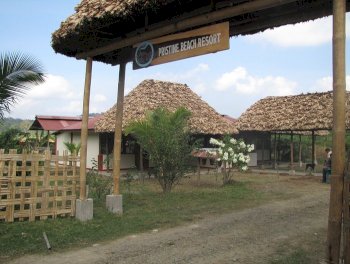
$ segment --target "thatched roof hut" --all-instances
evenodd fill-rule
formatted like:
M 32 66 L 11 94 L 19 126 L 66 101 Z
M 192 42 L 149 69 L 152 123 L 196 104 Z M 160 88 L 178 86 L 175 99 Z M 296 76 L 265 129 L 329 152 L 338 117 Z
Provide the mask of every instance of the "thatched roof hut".
M 294 96 L 270 96 L 260 100 L 253 105 L 242 114 L 238 119 L 237 126 L 240 131 L 306 131 L 331 130 L 333 125 L 333 92 L 325 92 L 323 93 L 314 93 L 302 94 Z M 346 104 L 346 127 L 350 129 L 350 93 L 347 93 Z
M 154 35 L 152 38 L 204 26 L 212 23 L 228 21 L 230 25 L 230 36 L 253 34 L 271 28 L 293 23 L 303 22 L 332 14 L 332 0 L 317 0 L 309 1 L 291 0 L 275 1 L 215 0 L 203 0 L 199 1 L 191 0 L 83 0 L 75 9 L 76 13 L 68 17 L 52 35 L 52 45 L 55 51 L 74 58 L 79 54 L 127 39 L 134 38 L 130 43 L 114 48 L 108 49 L 108 52 L 95 53 L 94 59 L 115 65 L 129 60 L 132 56 L 132 45 L 144 41 L 140 36 L 148 32 L 159 32 L 159 36 Z
M 226 120 L 196 94 L 185 84 L 174 83 L 154 80 L 146 80 L 142 82 L 125 97 L 124 101 L 123 128 L 133 121 L 145 119 L 146 113 L 160 107 L 166 108 L 170 111 L 174 111 L 181 106 L 184 107 L 192 113 L 189 123 L 190 131 L 195 134 L 232 134 L 238 132 L 234 125 Z M 95 129 L 98 132 L 114 132 L 115 128 L 116 104 L 113 107 L 103 114 L 101 118 L 96 122 Z

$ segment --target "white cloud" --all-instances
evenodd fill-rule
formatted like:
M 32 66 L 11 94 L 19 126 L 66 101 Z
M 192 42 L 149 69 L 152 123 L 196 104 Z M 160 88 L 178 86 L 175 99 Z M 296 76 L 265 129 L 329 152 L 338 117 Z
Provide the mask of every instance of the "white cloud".
M 187 71 L 183 72 L 179 71 L 176 73 L 172 73 L 166 72 L 168 73 L 160 72 L 156 73 L 153 78 L 163 80 L 175 82 L 184 82 L 198 78 L 200 79 L 200 75 L 205 72 L 209 71 L 209 65 L 207 64 L 202 63 L 200 64 L 199 64 L 195 67 Z
M 330 76 L 326 76 L 328 77 L 324 77 L 316 81 L 315 88 L 314 86 L 314 91 L 319 92 L 331 91 L 333 88 L 333 78 Z M 349 91 L 350 91 L 350 75 L 347 75 L 346 78 L 346 90 Z
M 246 36 L 249 41 L 260 43 L 268 43 L 274 45 L 285 47 L 296 46 L 314 46 L 326 43 L 331 42 L 332 38 L 332 16 L 327 17 L 308 22 L 300 23 L 293 25 L 288 25 L 265 31 L 251 36 Z M 346 21 L 347 37 L 350 33 L 350 16 L 348 13 L 346 17 Z
M 71 100 L 73 101 L 69 101 L 65 102 L 62 106 L 64 107 L 57 106 L 54 106 L 51 110 L 52 112 L 59 113 L 54 115 L 65 115 L 70 116 L 81 115 L 83 111 L 83 101 L 81 100 Z
M 37 115 L 80 115 L 82 112 L 82 102 L 83 100 L 82 91 L 78 91 L 74 89 L 68 80 L 61 76 L 49 74 L 47 74 L 45 82 L 39 85 L 31 87 L 31 89 L 22 98 L 18 98 L 18 102 L 11 107 L 11 112 L 7 116 L 32 119 Z M 90 102 L 103 102 L 103 96 L 97 95 Z
M 328 91 L 332 90 L 332 77 L 328 76 L 329 77 L 324 77 L 316 81 L 316 86 L 315 91 L 322 92 Z
M 62 98 L 68 99 L 73 98 L 77 96 L 73 91 L 69 83 L 64 77 L 50 74 L 48 74 L 47 76 L 46 74 L 45 82 L 39 85 L 35 86 L 32 87 L 29 91 L 26 96 L 27 98 L 36 99 Z
M 247 73 L 246 69 L 242 67 L 239 67 L 228 73 L 224 73 L 217 81 L 216 89 L 220 91 L 222 91 L 226 90 L 232 86 L 232 85 L 237 83 L 242 80 L 245 80 L 247 77 Z
M 171 82 L 174 82 L 188 84 L 190 88 L 194 91 L 199 94 L 203 94 L 206 90 L 207 86 L 203 80 L 207 78 L 202 76 L 210 70 L 209 65 L 204 63 L 199 63 L 196 67 L 192 68 L 187 71 L 181 71 L 181 68 L 177 69 L 176 73 L 167 71 L 157 72 L 152 73 L 147 75 L 146 79 L 153 79 Z M 126 82 L 128 86 L 126 89 L 126 94 L 132 90 L 138 84 L 145 79 L 143 75 L 139 77 L 144 79 L 137 80 L 135 79 Z
M 204 83 L 198 83 L 193 87 L 191 87 L 194 92 L 198 94 L 202 94 L 206 89 L 206 87 Z
M 286 79 L 286 78 L 278 76 L 274 76 L 258 77 L 250 75 L 244 67 L 238 67 L 232 71 L 224 74 L 216 81 L 216 90 L 221 91 L 225 91 L 231 89 L 240 94 L 268 95 L 277 95 L 277 96 L 294 94 L 296 89 L 297 83 Z

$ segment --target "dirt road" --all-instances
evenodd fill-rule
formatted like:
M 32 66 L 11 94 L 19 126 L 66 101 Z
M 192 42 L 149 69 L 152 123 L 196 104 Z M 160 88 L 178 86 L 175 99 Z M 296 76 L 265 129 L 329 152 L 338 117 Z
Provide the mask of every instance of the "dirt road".
M 151 232 L 127 237 L 103 244 L 99 244 L 79 250 L 42 256 L 38 255 L 26 256 L 9 263 L 13 264 L 34 263 L 48 263 L 53 264 L 66 263 L 79 264 L 96 263 L 140 264 L 153 263 L 181 263 L 185 264 L 194 263 L 208 264 L 217 263 L 240 263 L 244 264 L 267 263 L 273 254 L 283 245 L 301 245 L 306 238 L 311 237 L 325 241 L 324 233 L 319 235 L 318 230 L 327 228 L 327 222 L 329 195 L 329 187 L 319 185 L 305 192 L 299 197 L 294 199 L 269 203 L 259 207 L 244 210 L 214 217 L 209 217 L 189 225 L 165 230 L 155 230 Z

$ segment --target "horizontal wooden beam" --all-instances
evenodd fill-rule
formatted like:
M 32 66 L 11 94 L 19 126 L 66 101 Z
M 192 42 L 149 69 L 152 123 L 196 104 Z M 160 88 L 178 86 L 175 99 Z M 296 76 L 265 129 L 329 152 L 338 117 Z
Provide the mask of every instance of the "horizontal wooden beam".
M 185 19 L 166 25 L 161 22 L 153 25 L 148 28 L 149 30 L 137 35 L 137 31 L 129 33 L 135 35 L 128 37 L 114 40 L 109 44 L 86 52 L 78 53 L 75 58 L 81 59 L 85 59 L 89 57 L 93 57 L 111 52 L 126 47 L 131 46 L 144 41 L 189 29 L 195 27 L 202 26 L 220 21 L 226 20 L 232 17 L 248 13 L 271 8 L 278 6 L 287 4 L 292 2 L 296 2 L 296 0 L 255 0 L 243 4 L 230 7 Z

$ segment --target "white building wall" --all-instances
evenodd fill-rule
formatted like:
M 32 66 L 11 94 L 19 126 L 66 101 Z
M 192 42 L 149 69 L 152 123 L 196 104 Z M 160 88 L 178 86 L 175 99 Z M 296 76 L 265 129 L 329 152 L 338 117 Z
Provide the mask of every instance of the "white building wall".
M 71 133 L 69 132 L 65 132 L 56 135 L 56 152 L 57 150 L 59 155 L 63 155 L 64 151 L 68 150 L 67 149 L 65 145 L 64 146 L 64 142 L 70 142 L 71 140 Z
M 93 132 L 88 134 L 87 151 L 87 168 L 89 168 L 91 169 L 93 165 L 97 167 L 94 169 L 98 169 L 97 166 L 99 150 L 99 134 Z M 92 160 L 94 159 L 96 163 L 94 165 L 92 161 Z M 79 136 L 79 141 L 80 139 L 80 134 Z
M 257 158 L 258 160 L 257 156 L 258 156 L 256 152 L 251 152 L 253 153 L 249 153 L 250 159 L 249 163 L 248 164 L 249 167 L 253 166 L 257 166 Z
M 92 168 L 93 164 L 91 159 L 96 159 L 96 167 L 97 165 L 99 150 L 99 133 L 90 132 L 88 133 L 87 150 L 87 168 Z M 80 132 L 64 132 L 59 134 L 58 134 L 56 138 L 57 142 L 56 144 L 56 148 L 59 153 L 59 155 L 62 155 L 67 149 L 65 145 L 64 146 L 64 142 L 71 142 L 71 137 L 73 140 L 72 142 L 76 144 L 80 143 Z

